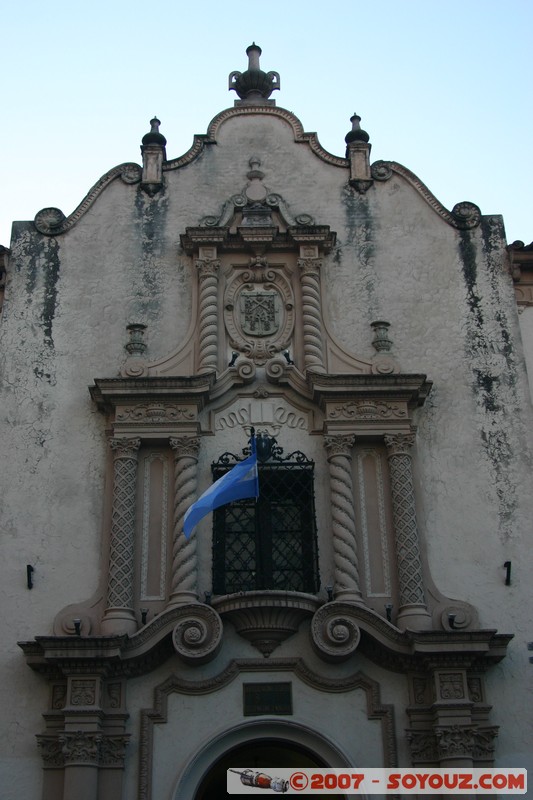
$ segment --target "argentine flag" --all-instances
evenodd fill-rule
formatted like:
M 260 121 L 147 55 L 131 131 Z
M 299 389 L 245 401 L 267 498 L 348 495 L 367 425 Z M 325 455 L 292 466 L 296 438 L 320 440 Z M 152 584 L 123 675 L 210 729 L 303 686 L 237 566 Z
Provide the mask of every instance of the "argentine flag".
M 184 517 L 183 530 L 185 536 L 188 540 L 194 528 L 202 518 L 215 509 L 226 504 L 240 499 L 259 496 L 257 457 L 255 443 L 255 436 L 252 436 L 251 441 L 252 454 L 245 460 L 236 464 L 233 468 L 219 479 L 206 490 L 195 503 L 189 507 Z

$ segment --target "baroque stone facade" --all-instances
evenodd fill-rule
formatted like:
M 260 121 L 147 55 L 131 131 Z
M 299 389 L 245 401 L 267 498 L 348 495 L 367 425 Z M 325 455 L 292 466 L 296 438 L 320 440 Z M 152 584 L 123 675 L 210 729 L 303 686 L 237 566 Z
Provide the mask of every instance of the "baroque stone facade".
M 529 553 L 531 408 L 513 280 L 521 307 L 530 305 L 521 243 L 506 249 L 502 220 L 464 202 L 447 211 L 412 172 L 393 161 L 370 162 L 369 138 L 354 114 L 344 157 L 333 156 L 269 95 L 280 87 L 280 75 L 259 69 L 260 48 L 250 46 L 248 71 L 231 73 L 228 85 L 240 98 L 217 116 L 184 156 L 169 160 L 157 118 L 142 141 L 142 167 L 126 163 L 105 174 L 71 216 L 46 208 L 31 222 L 15 224 L 10 250 L 2 250 L 6 279 L 2 329 L 4 376 L 1 391 L 6 420 L 2 525 L 7 534 L 3 604 L 2 708 L 31 693 L 33 710 L 21 705 L 3 715 L 1 769 L 14 780 L 24 771 L 28 796 L 50 800 L 212 798 L 226 768 L 251 759 L 260 767 L 267 739 L 279 766 L 526 766 L 533 715 L 526 708 Z M 260 497 L 256 506 L 245 501 L 203 518 L 189 539 L 183 533 L 185 513 L 214 478 L 246 456 L 255 433 L 259 452 Z M 10 736 L 17 713 L 17 737 Z

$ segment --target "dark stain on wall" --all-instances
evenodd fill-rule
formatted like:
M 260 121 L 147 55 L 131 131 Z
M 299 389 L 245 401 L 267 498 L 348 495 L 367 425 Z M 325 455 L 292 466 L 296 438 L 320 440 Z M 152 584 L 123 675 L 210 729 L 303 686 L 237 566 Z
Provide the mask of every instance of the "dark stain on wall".
M 46 344 L 53 348 L 54 344 L 52 332 L 53 330 L 53 323 L 56 312 L 58 297 L 58 290 L 57 286 L 58 282 L 60 269 L 59 246 L 57 239 L 51 237 L 47 239 L 45 251 L 45 259 L 43 265 L 44 291 L 42 315 L 44 335 Z
M 354 259 L 354 274 L 358 276 L 366 300 L 364 304 L 369 321 L 376 319 L 378 308 L 376 289 L 375 264 L 375 246 L 374 242 L 375 228 L 373 217 L 371 213 L 367 194 L 358 194 L 348 187 L 345 187 L 341 198 L 345 211 L 347 238 L 342 246 L 348 257 Z
M 162 281 L 157 265 L 157 260 L 161 256 L 164 242 L 168 208 L 168 201 L 164 194 L 164 188 L 153 197 L 150 197 L 139 188 L 135 199 L 136 215 L 135 223 L 141 248 L 139 269 L 135 281 L 135 293 L 138 316 L 145 321 L 152 321 L 158 318 L 161 310 L 160 305 L 160 297 L 163 291 Z
M 469 314 L 467 325 L 466 356 L 471 366 L 473 377 L 473 389 L 478 407 L 483 413 L 480 435 L 484 450 L 489 460 L 499 509 L 500 530 L 506 538 L 511 532 L 510 524 L 517 505 L 516 489 L 509 471 L 513 456 L 513 448 L 509 437 L 508 418 L 517 404 L 515 387 L 517 379 L 516 366 L 512 349 L 509 325 L 501 295 L 501 277 L 497 272 L 501 267 L 501 250 L 504 233 L 497 220 L 488 217 L 482 221 L 481 241 L 476 233 L 468 230 L 460 231 L 459 250 L 466 289 L 466 298 Z M 480 259 L 479 248 L 484 256 Z

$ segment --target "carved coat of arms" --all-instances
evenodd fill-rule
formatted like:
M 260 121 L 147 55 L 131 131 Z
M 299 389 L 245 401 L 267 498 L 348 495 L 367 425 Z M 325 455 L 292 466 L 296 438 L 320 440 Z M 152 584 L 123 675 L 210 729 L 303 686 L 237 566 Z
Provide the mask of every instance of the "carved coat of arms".
M 278 293 L 274 291 L 242 291 L 240 299 L 240 322 L 242 331 L 246 334 L 256 337 L 263 337 L 275 335 L 279 331 L 280 301 Z

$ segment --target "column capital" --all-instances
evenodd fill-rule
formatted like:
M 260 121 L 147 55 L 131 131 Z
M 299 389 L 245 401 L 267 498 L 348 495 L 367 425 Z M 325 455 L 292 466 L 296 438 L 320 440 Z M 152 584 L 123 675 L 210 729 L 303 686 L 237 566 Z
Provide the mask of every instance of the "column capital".
M 200 446 L 200 438 L 191 436 L 182 436 L 180 437 L 170 437 L 169 440 L 170 446 L 174 452 L 174 458 L 177 459 L 187 457 L 195 459 L 197 462 Z
M 389 457 L 393 455 L 406 455 L 410 456 L 410 449 L 414 446 L 416 437 L 414 431 L 408 433 L 392 434 L 386 434 L 384 437 L 385 444 L 388 452 L 387 454 Z
M 112 438 L 108 441 L 110 446 L 113 451 L 115 459 L 122 458 L 126 458 L 137 459 L 137 452 L 140 448 L 141 442 L 141 438 Z
M 205 258 L 196 260 L 196 266 L 200 279 L 201 279 L 213 276 L 218 277 L 218 273 L 220 266 L 220 259 L 216 258 Z
M 301 271 L 303 275 L 308 275 L 319 276 L 321 268 L 323 263 L 323 259 L 319 257 L 300 257 L 297 262 L 298 266 Z
M 328 461 L 336 456 L 343 456 L 349 458 L 352 456 L 352 452 L 351 452 L 355 442 L 355 434 L 340 434 L 336 435 L 324 435 L 324 446 L 326 450 Z

